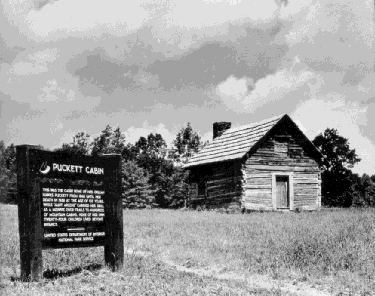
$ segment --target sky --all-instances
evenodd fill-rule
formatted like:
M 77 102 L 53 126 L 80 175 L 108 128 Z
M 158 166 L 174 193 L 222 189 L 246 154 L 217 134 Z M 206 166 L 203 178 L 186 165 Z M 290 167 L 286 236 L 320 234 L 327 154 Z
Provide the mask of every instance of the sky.
M 97 1 L 93 0 L 1 0 L 0 21 L 0 137 L 7 144 L 40 144 L 47 148 L 55 148 L 69 142 L 77 132 L 84 131 L 95 137 L 108 125 L 119 126 L 131 144 L 150 133 L 160 133 L 169 145 L 179 130 L 189 121 L 204 140 L 212 140 L 212 124 L 217 121 L 230 121 L 234 127 L 251 123 L 282 114 L 289 114 L 310 140 L 327 128 L 334 128 L 347 139 L 362 160 L 352 171 L 360 173 L 375 174 L 375 51 L 374 0 L 287 0 L 225 0 L 126 1 L 122 0 Z

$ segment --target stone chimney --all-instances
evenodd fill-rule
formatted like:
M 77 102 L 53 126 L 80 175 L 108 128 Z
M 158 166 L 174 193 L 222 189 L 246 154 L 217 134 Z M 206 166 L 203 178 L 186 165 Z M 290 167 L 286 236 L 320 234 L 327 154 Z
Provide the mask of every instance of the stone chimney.
M 231 128 L 231 123 L 229 122 L 216 122 L 214 123 L 213 124 L 213 139 L 214 139 L 220 136 L 227 130 Z

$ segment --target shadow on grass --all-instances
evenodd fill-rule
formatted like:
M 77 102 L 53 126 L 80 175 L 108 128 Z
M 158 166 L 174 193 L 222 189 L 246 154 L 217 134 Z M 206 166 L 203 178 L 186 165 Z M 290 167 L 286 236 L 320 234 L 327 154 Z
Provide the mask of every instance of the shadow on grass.
M 68 277 L 79 273 L 83 271 L 83 270 L 94 271 L 101 269 L 104 266 L 101 264 L 93 263 L 82 267 L 78 267 L 71 269 L 64 270 L 54 269 L 47 269 L 47 270 L 43 272 L 43 278 L 48 280 L 52 280 L 56 279 L 60 277 Z M 21 279 L 22 278 L 18 277 L 11 276 L 11 280 L 12 282 L 16 281 L 20 281 Z

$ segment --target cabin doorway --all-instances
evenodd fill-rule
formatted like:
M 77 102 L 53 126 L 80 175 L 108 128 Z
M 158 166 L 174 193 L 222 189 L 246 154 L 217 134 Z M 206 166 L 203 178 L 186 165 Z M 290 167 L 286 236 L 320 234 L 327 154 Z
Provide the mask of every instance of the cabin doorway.
M 290 205 L 290 196 L 289 191 L 290 193 L 289 184 L 289 177 L 287 176 L 276 176 L 276 208 L 279 209 L 289 209 Z

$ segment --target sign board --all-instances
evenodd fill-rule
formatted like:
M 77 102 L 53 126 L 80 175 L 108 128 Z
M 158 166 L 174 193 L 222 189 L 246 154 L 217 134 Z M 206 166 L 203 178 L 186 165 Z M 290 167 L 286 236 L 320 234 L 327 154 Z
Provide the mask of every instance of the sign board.
M 70 155 L 65 153 L 45 151 L 30 145 L 17 146 L 17 170 L 18 208 L 20 240 L 21 274 L 22 279 L 35 280 L 42 276 L 42 249 L 105 246 L 105 261 L 114 270 L 123 265 L 123 232 L 121 186 L 121 155 L 114 154 L 98 157 Z
M 105 226 L 106 217 L 104 208 L 105 192 L 104 187 L 69 186 L 43 184 L 40 188 L 42 217 L 43 239 L 43 248 L 54 248 L 72 246 L 76 246 L 83 247 L 88 246 L 103 245 L 106 239 Z

